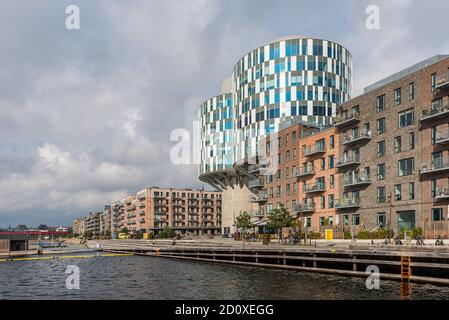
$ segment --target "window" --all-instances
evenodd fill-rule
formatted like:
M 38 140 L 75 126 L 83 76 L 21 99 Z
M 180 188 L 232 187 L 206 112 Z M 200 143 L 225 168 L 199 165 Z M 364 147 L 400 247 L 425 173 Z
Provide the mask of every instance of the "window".
M 399 116 L 398 120 L 399 120 L 398 126 L 399 128 L 403 128 L 408 126 L 413 125 L 414 121 L 414 108 L 412 108 L 401 112 L 399 112 Z
M 401 88 L 399 88 L 394 91 L 394 102 L 395 106 L 401 104 Z
M 401 136 L 397 136 L 399 137 L 395 137 L 395 153 L 400 153 L 401 151 Z
M 385 109 L 385 95 L 384 95 L 377 97 L 376 106 L 377 113 L 378 112 L 383 112 Z
M 328 204 L 329 208 L 334 208 L 334 200 L 335 202 L 334 195 L 332 194 L 330 195 L 328 195 Z
M 377 190 L 377 203 L 385 203 L 386 201 L 386 188 L 384 187 L 378 187 Z
M 345 226 L 348 226 L 349 224 L 349 215 L 343 215 L 343 222 Z
M 432 198 L 435 198 L 436 196 L 437 181 L 436 179 L 432 179 L 431 182 L 431 194 Z
M 440 221 L 444 221 L 443 213 L 443 209 L 441 208 L 433 208 L 432 211 L 432 221 L 436 221 L 434 222 Z
M 281 164 L 281 154 L 278 154 L 278 164 Z
M 386 216 L 385 212 L 382 212 L 377 214 L 377 223 L 380 228 L 384 228 L 386 225 Z
M 414 182 L 410 182 L 409 185 L 409 200 L 414 200 L 415 198 L 415 187 Z
M 402 199 L 402 188 L 401 184 L 397 184 L 399 185 L 395 185 L 394 189 L 395 191 L 395 200 L 397 201 L 401 201 Z
M 329 169 L 330 169 L 334 168 L 334 156 L 332 155 L 328 157 L 328 165 Z
M 360 225 L 360 215 L 358 214 L 353 214 L 352 219 L 352 224 L 356 226 Z
M 334 135 L 331 135 L 330 138 L 330 149 L 334 149 L 335 145 L 335 139 Z
M 415 136 L 414 132 L 410 132 L 409 135 L 409 150 L 414 150 L 415 148 Z
M 402 177 L 403 176 L 408 176 L 413 175 L 414 169 L 414 158 L 410 158 L 406 159 L 400 160 L 398 162 L 398 176 Z
M 377 119 L 377 131 L 378 135 L 382 134 L 386 132 L 386 119 L 384 118 L 380 118 L 382 119 Z
M 431 77 L 431 86 L 433 92 L 436 86 L 436 74 L 432 74 Z
M 323 227 L 324 226 L 325 218 L 323 217 L 319 217 L 319 223 L 320 227 Z
M 286 153 L 286 162 L 289 162 L 290 160 L 290 150 L 287 150 Z
M 306 218 L 306 223 L 305 224 L 307 228 L 310 228 L 311 226 L 311 218 L 309 217 Z
M 409 84 L 409 100 L 411 101 L 415 100 L 415 83 L 413 82 Z
M 431 128 L 431 144 L 434 145 L 436 144 L 437 134 L 437 127 L 435 126 Z
M 377 179 L 378 181 L 385 180 L 386 176 L 386 165 L 385 163 L 383 164 L 378 164 L 377 167 Z
M 321 171 L 324 171 L 325 169 L 325 158 L 321 158 L 320 160 L 321 164 Z
M 381 157 L 385 155 L 386 149 L 386 144 L 385 140 L 378 142 L 377 145 L 377 157 Z
M 321 197 L 321 202 L 320 200 L 321 205 L 321 209 L 325 209 L 325 197 L 323 194 Z
M 330 189 L 333 189 L 335 185 L 335 177 L 333 174 L 329 176 Z

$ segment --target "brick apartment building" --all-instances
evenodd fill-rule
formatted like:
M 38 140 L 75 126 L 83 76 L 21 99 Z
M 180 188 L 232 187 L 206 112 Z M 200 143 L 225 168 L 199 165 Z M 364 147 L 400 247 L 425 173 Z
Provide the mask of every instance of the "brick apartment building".
M 449 236 L 448 208 L 449 196 L 449 56 L 435 56 L 399 72 L 366 88 L 364 93 L 339 106 L 333 127 L 322 129 L 306 123 L 288 124 L 278 132 L 277 141 L 272 141 L 267 137 L 266 157 L 277 164 L 277 172 L 263 175 L 262 169 L 269 167 L 262 163 L 249 166 L 249 173 L 258 174 L 257 179 L 250 180 L 249 185 L 254 194 L 251 201 L 259 203 L 259 210 L 252 215 L 260 220 L 266 220 L 267 214 L 282 203 L 294 216 L 299 217 L 314 231 L 323 231 L 324 224 L 340 231 L 373 230 L 377 228 L 392 229 L 396 234 L 403 229 L 422 228 L 426 237 Z M 274 149 L 278 154 L 269 154 Z M 278 148 L 273 148 L 275 142 Z
M 403 229 L 422 227 L 426 236 L 434 236 L 447 231 L 446 219 L 449 196 L 447 196 L 449 171 L 448 153 L 449 145 L 446 141 L 448 137 L 449 112 L 448 108 L 449 82 L 449 56 L 435 56 L 389 77 L 365 89 L 365 93 L 340 106 L 335 125 L 343 142 L 339 147 L 344 159 L 352 159 L 352 164 L 340 168 L 340 181 L 343 192 L 341 196 L 345 202 L 353 202 L 353 206 L 340 210 L 346 224 L 359 228 L 372 229 L 380 226 L 386 228 L 391 227 L 396 233 Z
M 185 189 L 161 188 L 151 187 L 142 190 L 119 201 L 111 206 L 111 226 L 112 232 L 116 234 L 122 229 L 126 227 L 130 232 L 152 232 L 157 233 L 161 231 L 166 227 L 172 228 L 176 233 L 183 234 L 189 233 L 194 235 L 207 234 L 216 234 L 220 233 L 221 227 L 221 192 L 190 189 Z

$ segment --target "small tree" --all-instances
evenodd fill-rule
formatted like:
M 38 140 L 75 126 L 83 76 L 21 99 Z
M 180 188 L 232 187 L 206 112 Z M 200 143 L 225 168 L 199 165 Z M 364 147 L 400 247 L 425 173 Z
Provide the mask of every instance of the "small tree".
M 244 240 L 244 237 L 246 233 L 246 230 L 252 228 L 253 226 L 253 224 L 251 222 L 251 217 L 249 213 L 245 211 L 246 212 L 241 213 L 237 218 L 236 216 L 236 227 L 243 230 L 242 240 Z
M 125 227 L 121 229 L 120 232 L 121 233 L 129 234 L 129 231 L 127 227 Z
M 292 227 L 293 225 L 293 219 L 290 214 L 288 210 L 281 204 L 279 209 L 275 209 L 269 213 L 268 218 L 267 226 L 274 229 L 278 232 L 279 239 L 281 238 L 280 235 L 282 228 L 288 227 Z
M 166 226 L 163 231 L 160 232 L 160 238 L 173 238 L 175 235 L 175 233 L 173 229 L 167 226 Z

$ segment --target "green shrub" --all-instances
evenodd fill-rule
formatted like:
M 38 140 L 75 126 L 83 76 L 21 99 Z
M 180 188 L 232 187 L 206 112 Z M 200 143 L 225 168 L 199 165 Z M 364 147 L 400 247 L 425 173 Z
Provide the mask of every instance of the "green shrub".
M 345 233 L 344 231 L 344 239 L 352 239 L 352 235 L 351 232 L 346 231 Z
M 309 235 L 310 238 L 315 240 L 317 239 L 321 239 L 321 233 L 319 232 L 314 232 L 312 231 Z
M 412 230 L 404 230 L 406 229 L 401 230 L 400 235 L 401 238 L 404 238 L 404 235 L 405 231 L 406 231 L 408 236 L 409 236 L 413 239 L 415 239 L 419 236 L 422 236 L 422 228 L 413 228 Z
M 169 227 L 165 227 L 163 231 L 161 231 L 159 235 L 161 239 L 162 238 L 173 238 L 175 235 L 175 233 L 173 229 Z

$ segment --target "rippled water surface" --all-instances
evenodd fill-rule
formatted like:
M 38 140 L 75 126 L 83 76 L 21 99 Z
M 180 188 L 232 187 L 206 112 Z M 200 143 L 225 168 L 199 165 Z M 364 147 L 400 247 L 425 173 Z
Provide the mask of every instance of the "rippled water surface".
M 39 261 L 21 261 L 0 263 L 0 299 L 209 299 L 399 299 L 399 283 L 392 281 L 381 281 L 381 290 L 366 290 L 365 279 L 299 272 L 224 265 L 197 262 L 181 261 L 150 257 L 128 256 L 130 257 L 99 257 L 87 259 L 58 259 Z M 449 287 L 413 284 L 413 299 L 449 299 Z M 80 269 L 80 290 L 68 290 L 65 285 L 67 276 L 65 272 L 68 265 L 77 265 Z

